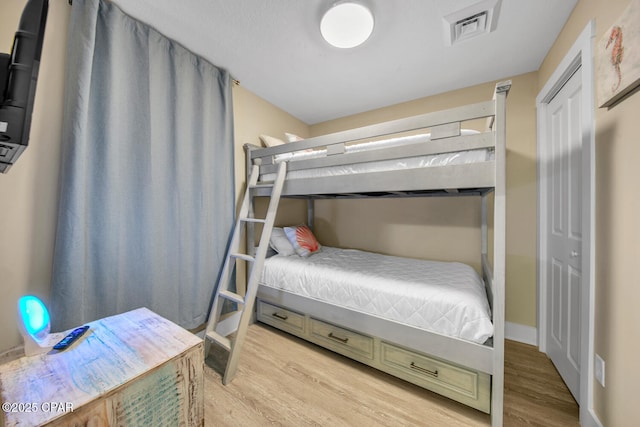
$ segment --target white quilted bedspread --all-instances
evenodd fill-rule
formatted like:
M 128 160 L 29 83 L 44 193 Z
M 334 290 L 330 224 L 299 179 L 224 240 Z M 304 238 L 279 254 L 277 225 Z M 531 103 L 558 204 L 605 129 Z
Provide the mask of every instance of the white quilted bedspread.
M 307 258 L 296 256 L 287 257 L 276 255 L 266 260 L 261 284 L 267 286 L 363 312 L 435 332 L 479 343 L 485 342 L 493 333 L 489 307 L 483 282 L 473 268 L 463 263 L 428 261 L 390 256 L 355 250 L 326 247 Z

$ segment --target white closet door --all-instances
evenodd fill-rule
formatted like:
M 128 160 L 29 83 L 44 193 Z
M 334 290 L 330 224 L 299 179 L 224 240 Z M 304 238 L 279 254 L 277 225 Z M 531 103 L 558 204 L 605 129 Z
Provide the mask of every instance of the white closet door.
M 547 111 L 550 157 L 548 186 L 547 190 L 549 211 L 548 224 L 547 281 L 548 285 L 547 300 L 547 353 L 576 400 L 579 401 L 580 386 L 580 313 L 582 273 L 582 197 L 583 191 L 581 181 L 582 166 L 581 119 L 581 82 L 576 72 L 550 102 Z

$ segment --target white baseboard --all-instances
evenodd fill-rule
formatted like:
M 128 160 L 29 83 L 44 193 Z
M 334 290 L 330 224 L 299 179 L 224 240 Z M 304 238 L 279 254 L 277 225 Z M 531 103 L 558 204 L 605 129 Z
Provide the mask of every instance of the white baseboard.
M 537 338 L 537 328 L 533 327 L 509 322 L 505 322 L 505 338 L 508 339 L 531 345 L 536 346 L 538 345 Z

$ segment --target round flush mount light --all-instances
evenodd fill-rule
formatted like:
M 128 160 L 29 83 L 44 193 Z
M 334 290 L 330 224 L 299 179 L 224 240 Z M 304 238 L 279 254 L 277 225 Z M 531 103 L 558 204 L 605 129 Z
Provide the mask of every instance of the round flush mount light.
M 320 25 L 321 34 L 328 43 L 339 48 L 352 48 L 362 44 L 369 38 L 372 33 L 374 25 L 374 19 L 370 10 L 362 4 L 347 1 L 336 3 L 326 12 L 322 18 Z

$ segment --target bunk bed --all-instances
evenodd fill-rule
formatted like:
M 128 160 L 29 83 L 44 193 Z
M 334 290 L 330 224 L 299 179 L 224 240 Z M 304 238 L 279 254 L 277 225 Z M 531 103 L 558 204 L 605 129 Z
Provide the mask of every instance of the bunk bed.
M 285 282 L 283 272 L 277 270 L 285 257 L 278 255 L 267 260 L 257 295 L 257 319 L 265 323 L 485 412 L 491 413 L 492 425 L 502 425 L 504 361 L 505 193 L 505 140 L 506 98 L 512 82 L 498 83 L 492 100 L 316 137 L 278 146 L 263 148 L 245 144 L 248 171 L 254 164 L 260 167 L 260 182 L 270 181 L 280 162 L 287 162 L 287 173 L 281 196 L 308 199 L 308 223 L 313 228 L 313 200 L 323 198 L 374 197 L 476 196 L 481 198 L 481 271 L 478 279 L 487 305 L 490 333 L 473 338 L 452 334 L 397 318 L 341 303 L 339 297 L 332 299 L 294 290 L 276 282 Z M 334 248 L 324 248 L 307 258 L 291 257 L 294 262 L 322 264 L 350 256 L 367 257 L 379 255 Z M 486 119 L 486 130 L 482 132 L 464 132 L 464 123 Z M 383 262 L 410 262 L 400 258 L 388 257 Z M 256 241 L 251 231 L 247 236 L 248 243 Z M 324 293 L 335 296 L 336 292 L 327 287 Z M 269 195 L 257 188 L 255 196 Z M 366 258 L 375 265 L 383 261 Z M 418 269 L 429 266 L 419 264 Z

